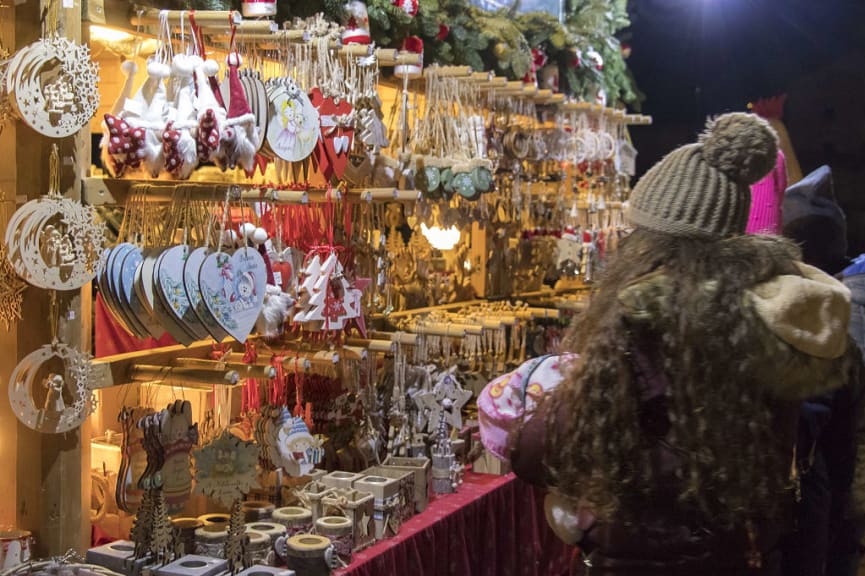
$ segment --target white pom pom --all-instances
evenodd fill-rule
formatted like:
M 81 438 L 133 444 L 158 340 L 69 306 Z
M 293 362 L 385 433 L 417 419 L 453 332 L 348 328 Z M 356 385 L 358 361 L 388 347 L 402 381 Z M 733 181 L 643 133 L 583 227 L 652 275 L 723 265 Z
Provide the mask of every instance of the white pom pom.
M 170 70 L 168 66 L 159 62 L 153 61 L 148 63 L 147 70 L 148 75 L 152 77 L 159 78 L 167 78 L 170 74 Z
M 254 229 L 252 236 L 252 241 L 255 245 L 259 245 L 263 244 L 267 241 L 268 237 L 267 233 L 265 229 L 259 227 Z
M 172 61 L 172 70 L 176 75 L 190 76 L 194 73 L 194 63 L 191 57 L 184 54 L 177 54 Z
M 255 231 L 256 227 L 253 223 L 242 223 L 239 228 L 240 236 L 246 240 L 250 240 Z
M 217 62 L 213 60 L 207 60 L 202 63 L 203 72 L 208 76 L 215 76 L 219 70 L 219 66 Z
M 236 246 L 239 236 L 234 230 L 226 230 L 223 234 L 222 242 L 224 246 L 231 247 Z
M 121 65 L 121 69 L 123 73 L 127 76 L 131 76 L 137 73 L 138 67 L 136 63 L 132 60 L 125 60 Z
M 238 53 L 234 52 L 229 54 L 226 61 L 228 66 L 239 67 L 242 65 L 242 58 Z

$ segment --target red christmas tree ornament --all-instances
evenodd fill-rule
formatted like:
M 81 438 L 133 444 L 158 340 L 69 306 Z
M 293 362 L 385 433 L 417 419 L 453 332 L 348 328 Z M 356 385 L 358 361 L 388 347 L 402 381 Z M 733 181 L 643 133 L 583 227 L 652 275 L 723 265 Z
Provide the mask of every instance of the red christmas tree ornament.
M 351 0 L 345 7 L 348 18 L 341 36 L 342 44 L 360 44 L 367 45 L 371 43 L 369 28 L 369 21 L 367 9 L 365 3 L 359 0 Z
M 418 0 L 392 0 L 392 5 L 399 8 L 406 14 L 411 17 L 413 17 L 417 15 L 419 7 L 419 4 Z
M 449 28 L 446 24 L 440 23 L 438 32 L 436 38 L 440 41 L 444 41 L 448 37 L 449 33 Z

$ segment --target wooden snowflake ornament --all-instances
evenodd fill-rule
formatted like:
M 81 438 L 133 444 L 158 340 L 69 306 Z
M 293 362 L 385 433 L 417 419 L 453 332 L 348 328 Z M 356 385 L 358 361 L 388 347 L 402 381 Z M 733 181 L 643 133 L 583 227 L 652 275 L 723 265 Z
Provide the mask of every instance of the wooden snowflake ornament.
M 195 492 L 206 495 L 227 507 L 231 506 L 235 500 L 241 498 L 252 489 L 260 487 L 256 467 L 259 455 L 259 449 L 254 442 L 241 440 L 226 430 L 210 443 L 195 452 L 196 471 L 195 476 L 196 483 Z

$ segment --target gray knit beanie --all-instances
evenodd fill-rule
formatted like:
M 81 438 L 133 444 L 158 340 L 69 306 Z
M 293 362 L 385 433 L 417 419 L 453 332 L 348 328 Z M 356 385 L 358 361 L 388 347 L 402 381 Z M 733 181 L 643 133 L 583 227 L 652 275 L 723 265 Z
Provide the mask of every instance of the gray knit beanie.
M 629 201 L 628 217 L 633 225 L 676 236 L 704 238 L 720 238 L 745 232 L 750 206 L 750 185 L 758 181 L 771 171 L 776 164 L 778 141 L 777 134 L 766 121 L 754 114 L 730 113 L 708 121 L 705 131 L 696 143 L 683 146 L 673 151 L 649 170 L 636 184 Z

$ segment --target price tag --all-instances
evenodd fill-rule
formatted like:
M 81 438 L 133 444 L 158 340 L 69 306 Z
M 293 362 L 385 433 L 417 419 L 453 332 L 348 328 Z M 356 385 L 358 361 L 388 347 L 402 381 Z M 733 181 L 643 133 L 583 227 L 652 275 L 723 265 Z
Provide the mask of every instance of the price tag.
M 68 9 L 74 8 L 74 0 L 63 0 L 62 4 L 63 8 L 70 8 Z
M 274 277 L 275 285 L 281 287 L 283 286 L 282 277 L 282 273 L 279 271 L 274 271 Z

